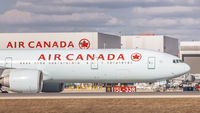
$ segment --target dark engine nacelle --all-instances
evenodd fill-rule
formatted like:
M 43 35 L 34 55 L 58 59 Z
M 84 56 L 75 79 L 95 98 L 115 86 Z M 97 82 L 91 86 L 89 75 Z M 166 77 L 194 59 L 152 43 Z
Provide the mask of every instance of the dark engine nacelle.
M 12 91 L 24 93 L 37 93 L 41 91 L 43 82 L 43 75 L 41 71 L 36 70 L 20 69 L 5 69 L 2 73 L 0 80 L 0 84 L 7 87 Z
M 62 83 L 59 83 L 49 82 L 45 82 L 44 81 L 43 86 L 42 92 L 60 92 L 64 90 L 64 85 L 66 84 Z

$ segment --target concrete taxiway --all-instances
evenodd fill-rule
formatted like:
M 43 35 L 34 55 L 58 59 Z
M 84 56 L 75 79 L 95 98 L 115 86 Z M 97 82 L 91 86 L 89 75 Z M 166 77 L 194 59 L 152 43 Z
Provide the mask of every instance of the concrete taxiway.
M 16 93 L 0 94 L 0 99 L 79 99 L 84 98 L 82 99 L 93 98 L 200 98 L 200 92 L 136 92 L 134 93 L 40 93 L 36 94 L 24 93 Z

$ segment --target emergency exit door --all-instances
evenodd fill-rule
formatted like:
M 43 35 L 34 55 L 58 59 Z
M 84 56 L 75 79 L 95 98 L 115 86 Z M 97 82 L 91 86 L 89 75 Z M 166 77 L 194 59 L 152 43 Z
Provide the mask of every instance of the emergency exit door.
M 155 69 L 156 58 L 154 57 L 149 57 L 148 60 L 148 69 Z
M 95 59 L 91 61 L 91 69 L 98 69 L 98 61 L 96 57 Z
M 12 57 L 6 57 L 5 60 L 5 67 L 10 68 L 12 67 Z

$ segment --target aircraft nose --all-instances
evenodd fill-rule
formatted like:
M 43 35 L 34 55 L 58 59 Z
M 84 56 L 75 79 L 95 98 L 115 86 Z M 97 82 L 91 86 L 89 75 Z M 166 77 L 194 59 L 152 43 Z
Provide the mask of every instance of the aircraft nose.
M 189 65 L 185 63 L 185 71 L 186 73 L 190 71 L 190 69 L 191 69 Z

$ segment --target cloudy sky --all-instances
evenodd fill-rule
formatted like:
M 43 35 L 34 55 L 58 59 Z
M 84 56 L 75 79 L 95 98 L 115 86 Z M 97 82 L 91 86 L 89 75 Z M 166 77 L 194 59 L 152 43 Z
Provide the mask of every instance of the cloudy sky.
M 91 32 L 95 31 L 100 32 L 119 35 L 120 31 L 122 35 L 143 34 L 150 34 L 167 35 L 178 38 L 181 40 L 200 40 L 200 0 L 0 0 L 0 33 L 9 32 L 85 32 Z

